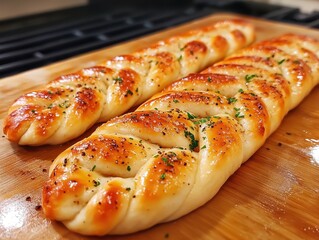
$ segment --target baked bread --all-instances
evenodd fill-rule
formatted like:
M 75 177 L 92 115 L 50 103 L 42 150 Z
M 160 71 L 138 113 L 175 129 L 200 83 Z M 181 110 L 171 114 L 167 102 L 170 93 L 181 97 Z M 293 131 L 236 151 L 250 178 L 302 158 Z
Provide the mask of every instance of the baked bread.
M 279 125 L 286 113 L 300 102 L 319 81 L 319 41 L 305 36 L 290 34 L 256 44 L 198 74 L 192 74 L 170 85 L 162 92 L 143 104 L 135 111 L 113 119 L 102 125 L 89 137 L 77 143 L 59 155 L 50 168 L 50 177 L 43 188 L 42 203 L 45 215 L 49 218 L 63 222 L 70 230 L 87 235 L 122 234 L 130 233 L 151 227 L 156 224 L 176 219 L 203 205 L 213 197 L 228 178 L 232 174 L 264 143 L 266 139 Z
M 10 141 L 16 142 L 21 145 L 61 144 L 80 135 L 97 122 L 104 122 L 109 119 L 124 113 L 132 107 L 137 106 L 174 81 L 192 72 L 197 72 L 229 54 L 251 43 L 255 36 L 253 26 L 244 20 L 224 20 L 202 29 L 189 32 L 158 43 L 151 47 L 129 55 L 118 56 L 98 66 L 87 68 L 72 74 L 62 76 L 51 82 L 42 89 L 28 93 L 18 98 L 10 108 L 9 113 L 4 122 L 4 132 Z

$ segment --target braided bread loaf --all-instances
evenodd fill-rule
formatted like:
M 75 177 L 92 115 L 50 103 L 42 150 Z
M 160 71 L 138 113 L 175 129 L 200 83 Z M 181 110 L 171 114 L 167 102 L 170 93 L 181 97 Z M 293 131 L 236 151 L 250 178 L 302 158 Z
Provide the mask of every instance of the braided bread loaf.
M 196 72 L 250 43 L 254 40 L 254 30 L 252 25 L 242 20 L 230 20 L 218 22 L 211 26 L 160 42 L 151 47 L 129 55 L 118 56 L 98 66 L 85 69 L 73 74 L 62 76 L 46 85 L 43 89 L 26 94 L 17 99 L 9 110 L 9 114 L 4 123 L 4 132 L 9 140 L 24 145 L 60 144 L 80 135 L 97 122 L 103 122 L 111 118 L 122 114 L 133 106 L 137 106 L 175 80 L 192 72 Z
M 148 228 L 158 223 L 170 221 L 179 218 L 209 201 L 217 192 L 227 179 L 232 174 L 263 144 L 266 139 L 279 125 L 285 114 L 299 103 L 319 81 L 319 41 L 305 36 L 289 34 L 254 45 L 198 74 L 192 74 L 174 83 L 142 105 L 136 111 L 113 119 L 101 126 L 89 137 L 77 143 L 59 155 L 52 165 L 50 171 L 50 178 L 44 186 L 42 202 L 44 211 L 47 217 L 63 222 L 69 229 L 83 234 L 96 235 L 129 233 Z

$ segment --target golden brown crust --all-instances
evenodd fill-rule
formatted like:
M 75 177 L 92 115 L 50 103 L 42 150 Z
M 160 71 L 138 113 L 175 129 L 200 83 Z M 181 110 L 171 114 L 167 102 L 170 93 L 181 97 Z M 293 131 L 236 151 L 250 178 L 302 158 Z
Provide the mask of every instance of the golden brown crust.
M 214 196 L 229 176 L 261 146 L 269 135 L 278 127 L 286 113 L 300 102 L 319 81 L 318 64 L 319 42 L 310 38 L 297 35 L 288 35 L 272 40 L 266 41 L 246 49 L 211 67 L 198 74 L 191 74 L 172 84 L 139 107 L 136 111 L 113 119 L 99 127 L 91 136 L 83 140 L 61 154 L 54 162 L 51 168 L 50 178 L 43 189 L 43 208 L 46 215 L 51 218 L 62 221 L 68 228 L 79 233 L 91 235 L 120 234 L 135 232 L 152 226 L 158 223 L 173 220 L 186 214 L 204 204 Z M 94 186 L 93 181 L 98 181 L 100 186 Z M 295 53 L 306 53 L 299 56 Z M 78 201 L 76 205 L 71 201 Z M 95 204 L 100 201 L 101 205 Z
M 228 54 L 249 44 L 254 40 L 254 29 L 247 21 L 229 20 L 218 22 L 207 28 L 197 30 L 167 39 L 152 46 L 131 54 L 117 56 L 99 65 L 81 70 L 75 73 L 64 75 L 54 80 L 42 89 L 22 96 L 16 100 L 9 110 L 8 115 L 4 123 L 4 132 L 10 141 L 16 142 L 22 145 L 32 145 L 57 144 L 65 142 L 80 135 L 95 123 L 105 121 L 122 114 L 131 108 L 140 104 L 174 81 L 192 72 L 197 72 L 212 63 L 223 58 Z

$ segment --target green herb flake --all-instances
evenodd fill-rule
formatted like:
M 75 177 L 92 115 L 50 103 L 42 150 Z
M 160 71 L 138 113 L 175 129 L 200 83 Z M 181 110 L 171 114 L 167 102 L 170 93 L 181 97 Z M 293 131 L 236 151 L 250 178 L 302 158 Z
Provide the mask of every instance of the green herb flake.
M 238 91 L 239 93 L 243 93 L 244 92 L 242 88 L 241 87 Z
M 123 81 L 124 80 L 120 77 L 116 77 L 112 79 L 116 82 L 114 83 L 118 83 L 121 84 Z
M 236 102 L 238 100 L 234 97 L 229 97 L 227 100 L 229 104 Z
M 189 138 L 191 140 L 191 144 L 190 142 L 189 147 L 192 151 L 198 147 L 198 140 L 196 140 L 194 136 L 191 132 L 187 131 L 184 131 L 184 133 L 185 137 Z
M 182 59 L 182 55 L 180 55 L 177 60 L 180 62 Z
M 127 90 L 126 95 L 126 96 L 129 95 L 133 95 L 133 92 L 131 90 Z
M 95 180 L 93 180 L 94 187 L 96 187 L 100 185 L 100 182 Z
M 129 166 L 127 166 L 127 171 L 131 171 L 131 167 Z
M 247 83 L 251 82 L 252 79 L 258 76 L 255 74 L 251 74 L 253 75 L 247 75 L 246 74 L 245 79 Z
M 287 60 L 285 59 L 281 59 L 283 60 L 278 61 L 279 66 L 280 65 L 285 61 Z
M 194 122 L 195 125 L 196 123 L 196 125 L 204 123 L 210 120 L 211 118 L 209 115 L 208 117 L 202 118 L 197 121 Z
M 132 188 L 128 187 L 127 186 L 126 191 L 130 191 L 131 189 Z
M 197 117 L 192 114 L 188 112 L 187 111 L 187 115 L 189 120 L 194 119 Z
M 173 101 L 174 103 L 178 103 L 180 102 L 176 99 L 174 99 Z
M 211 82 L 213 80 L 211 79 L 213 78 L 209 77 L 207 78 L 208 82 Z
M 33 109 L 32 108 L 31 112 L 34 113 L 37 111 Z
M 91 170 L 92 171 L 94 171 L 96 167 L 96 165 L 94 165 Z
M 218 119 L 222 118 L 219 116 L 213 116 L 213 118 Z
M 165 164 L 167 166 L 173 166 L 169 161 L 167 158 L 163 157 L 161 159 Z
M 238 118 L 244 118 L 244 115 L 240 115 L 242 114 L 238 111 L 237 113 L 236 111 L 235 117 Z
M 205 145 L 200 148 L 202 149 L 206 149 L 206 145 Z
M 166 173 L 162 173 L 164 174 L 161 174 L 160 179 L 163 180 L 166 178 Z

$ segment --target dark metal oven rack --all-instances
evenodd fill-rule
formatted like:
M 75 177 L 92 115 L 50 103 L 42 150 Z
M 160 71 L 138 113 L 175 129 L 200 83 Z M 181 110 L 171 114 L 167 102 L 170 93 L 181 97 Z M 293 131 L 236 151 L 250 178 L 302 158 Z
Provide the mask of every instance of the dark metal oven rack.
M 30 69 L 93 50 L 102 48 L 126 40 L 173 26 L 195 19 L 219 12 L 231 12 L 268 19 L 299 24 L 314 28 L 319 28 L 319 12 L 303 13 L 297 8 L 241 0 L 221 1 L 198 0 L 196 1 L 186 1 L 182 3 L 162 6 L 148 6 L 123 4 L 122 6 L 112 6 L 93 4 L 87 6 L 36 15 L 0 22 L 0 77 L 12 75 Z

